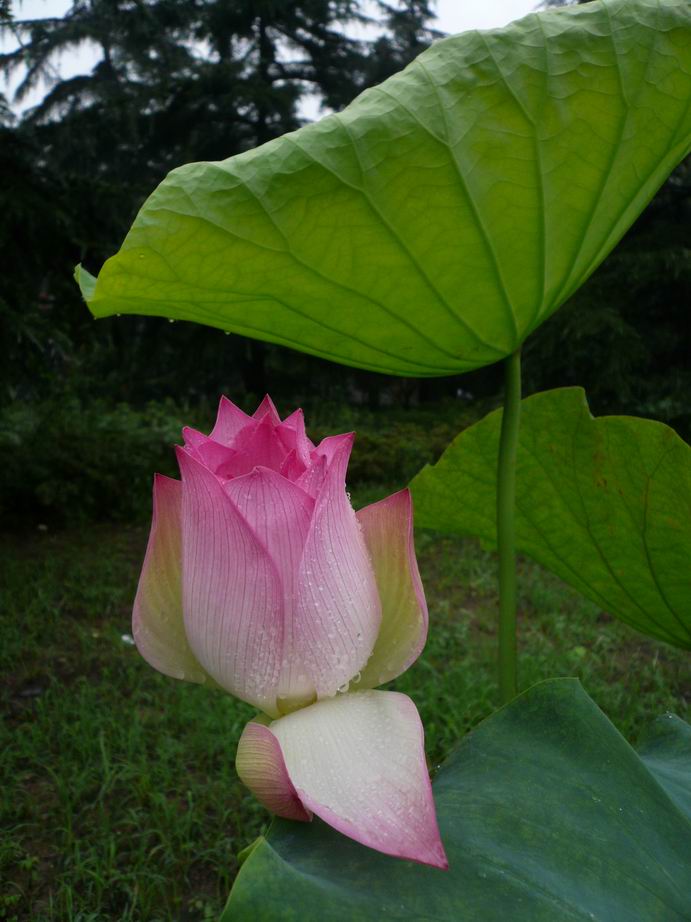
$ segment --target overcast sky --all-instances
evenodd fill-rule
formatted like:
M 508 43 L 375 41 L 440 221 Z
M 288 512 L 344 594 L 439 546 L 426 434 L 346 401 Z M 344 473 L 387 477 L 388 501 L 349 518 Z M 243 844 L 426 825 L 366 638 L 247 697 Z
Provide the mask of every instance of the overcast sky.
M 441 31 L 453 34 L 470 29 L 482 29 L 502 26 L 531 12 L 539 0 L 436 0 L 437 19 L 435 26 Z M 13 0 L 12 6 L 16 19 L 23 19 L 62 16 L 72 4 L 68 0 Z M 89 71 L 96 60 L 94 52 L 83 47 L 79 52 L 72 55 L 65 55 L 59 65 L 59 71 L 63 77 Z M 4 51 L 16 47 L 16 43 L 8 36 L 0 46 Z M 314 105 L 306 104 L 303 108 L 305 117 L 317 116 Z M 25 105 L 32 105 L 41 98 L 42 92 L 32 95 Z M 3 90 L 10 95 L 12 87 L 6 85 Z

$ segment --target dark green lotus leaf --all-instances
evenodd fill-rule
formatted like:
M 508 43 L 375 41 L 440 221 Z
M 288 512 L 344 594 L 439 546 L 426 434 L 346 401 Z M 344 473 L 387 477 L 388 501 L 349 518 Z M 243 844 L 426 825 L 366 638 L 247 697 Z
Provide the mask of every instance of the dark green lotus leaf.
M 679 719 L 670 719 L 642 760 L 573 679 L 556 679 L 534 686 L 466 736 L 433 780 L 440 826 L 450 865 L 448 872 L 412 865 L 366 849 L 315 820 L 311 825 L 275 820 L 265 840 L 260 840 L 242 867 L 221 922 L 452 922 L 681 922 L 688 919 L 691 900 L 691 816 L 682 802 L 669 794 L 669 782 L 691 794 L 691 775 L 680 768 L 691 759 L 691 729 Z
M 119 253 L 105 263 L 98 280 L 78 269 L 83 294 L 95 316 L 135 312 L 184 319 L 291 346 L 336 361 L 393 374 L 429 376 L 459 373 L 506 357 L 580 285 L 609 252 L 691 146 L 691 11 L 681 0 L 602 0 L 588 5 L 532 15 L 504 29 L 463 34 L 436 43 L 403 72 L 361 95 L 346 110 L 223 162 L 190 164 L 172 172 L 143 206 Z
M 639 749 L 639 753 L 649 769 L 654 773 L 671 798 L 687 816 L 691 819 L 691 726 L 671 713 L 656 720 Z
M 565 388 L 538 394 L 523 401 L 517 464 L 516 531 L 517 546 L 601 606 L 641 632 L 680 647 L 691 648 L 691 449 L 672 429 L 658 422 L 630 417 L 591 417 L 582 388 Z M 476 535 L 492 543 L 495 539 L 496 464 L 501 418 L 501 409 L 460 434 L 435 466 L 424 468 L 411 483 L 416 505 L 416 524 L 449 533 Z

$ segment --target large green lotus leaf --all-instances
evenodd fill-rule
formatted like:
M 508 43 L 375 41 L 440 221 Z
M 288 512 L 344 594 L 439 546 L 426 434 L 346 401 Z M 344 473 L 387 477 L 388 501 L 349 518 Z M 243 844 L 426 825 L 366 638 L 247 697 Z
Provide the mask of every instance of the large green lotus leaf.
M 671 798 L 687 816 L 691 819 L 691 726 L 671 713 L 658 719 L 649 730 L 648 735 L 639 748 L 639 753 L 648 767 L 656 776 Z
M 105 263 L 98 280 L 78 269 L 83 294 L 95 316 L 133 312 L 184 319 L 291 346 L 332 360 L 389 373 L 419 376 L 454 374 L 491 363 L 509 354 L 581 284 L 609 252 L 691 145 L 691 11 L 684 0 L 602 0 L 596 3 L 532 15 L 504 29 L 467 33 L 438 42 L 401 73 L 358 97 L 346 110 L 223 162 L 190 164 L 172 172 L 143 206 L 119 253 Z
M 345 838 L 318 821 L 308 824 L 274 821 L 266 839 L 260 841 L 243 865 L 221 922 L 423 922 L 571 922 L 680 922 L 688 919 L 691 905 L 691 815 L 667 790 L 669 768 L 691 761 L 690 728 L 678 719 L 671 719 L 664 738 L 654 746 L 654 758 L 640 758 L 574 680 L 557 678 L 533 687 L 467 735 L 435 777 L 434 790 L 441 832 L 451 867 L 447 873 L 379 855 Z M 691 774 L 678 775 L 679 784 L 691 795 Z
M 691 648 L 691 449 L 672 429 L 658 422 L 630 417 L 591 417 L 582 388 L 565 388 L 537 394 L 523 401 L 517 461 L 516 538 L 518 547 L 607 610 L 640 631 L 680 647 Z M 502 410 L 498 410 L 460 434 L 433 467 L 426 466 L 411 482 L 416 506 L 416 524 L 448 533 L 474 535 L 495 543 L 496 470 Z

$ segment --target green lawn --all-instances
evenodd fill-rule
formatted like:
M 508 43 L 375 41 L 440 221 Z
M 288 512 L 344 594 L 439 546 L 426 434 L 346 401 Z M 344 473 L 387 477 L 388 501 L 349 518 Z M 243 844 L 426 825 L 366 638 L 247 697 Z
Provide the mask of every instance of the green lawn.
M 146 529 L 92 525 L 79 531 L 4 538 L 1 542 L 5 574 L 0 653 L 2 660 L 2 839 L 0 851 L 0 919 L 67 922 L 189 920 L 217 919 L 237 869 L 237 854 L 263 829 L 269 817 L 236 780 L 233 763 L 236 741 L 253 709 L 224 695 L 170 680 L 152 671 L 129 643 L 130 609 L 146 539 Z M 610 618 L 532 563 L 521 564 L 520 675 L 522 687 L 548 676 L 575 675 L 620 729 L 634 741 L 652 716 L 670 710 L 684 715 L 685 700 L 690 694 L 688 655 L 642 637 Z M 418 535 L 419 560 L 431 610 L 431 636 L 421 660 L 394 685 L 415 698 L 425 723 L 430 760 L 438 763 L 457 738 L 497 706 L 493 672 L 495 616 L 494 559 L 476 543 L 423 534 Z M 357 505 L 374 497 L 377 491 L 360 491 Z

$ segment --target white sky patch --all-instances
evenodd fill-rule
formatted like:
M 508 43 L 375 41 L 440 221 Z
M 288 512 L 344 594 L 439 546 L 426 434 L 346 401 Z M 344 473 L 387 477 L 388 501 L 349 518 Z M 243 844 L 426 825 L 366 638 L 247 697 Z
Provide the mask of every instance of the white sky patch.
M 538 0 L 436 0 L 437 19 L 433 24 L 439 31 L 454 34 L 468 30 L 500 27 L 531 12 L 536 7 Z M 90 72 L 100 58 L 100 49 L 93 45 L 84 44 L 73 52 L 66 53 L 54 61 L 56 73 L 63 79 Z M 12 6 L 15 18 L 23 20 L 63 16 L 71 6 L 70 0 L 14 0 Z M 304 98 L 300 107 L 301 115 L 307 119 L 313 119 L 324 113 L 319 109 L 319 96 L 309 95 Z M 30 93 L 21 104 L 15 104 L 14 108 L 21 111 L 39 102 L 49 87 L 44 85 Z M 12 50 L 19 45 L 9 30 L 0 40 L 0 49 L 5 52 Z M 12 102 L 12 96 L 21 79 L 17 75 L 0 87 Z M 372 30 L 348 29 L 349 34 L 365 38 Z
M 501 27 L 532 12 L 538 4 L 538 0 L 439 0 L 436 4 L 437 18 L 437 28 L 450 34 L 454 34 L 473 29 L 485 29 Z

